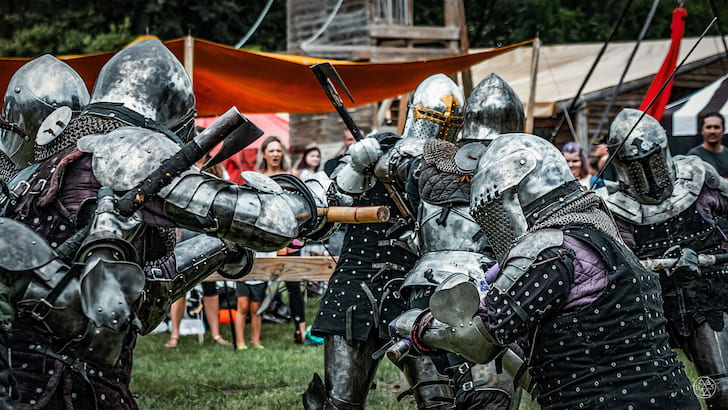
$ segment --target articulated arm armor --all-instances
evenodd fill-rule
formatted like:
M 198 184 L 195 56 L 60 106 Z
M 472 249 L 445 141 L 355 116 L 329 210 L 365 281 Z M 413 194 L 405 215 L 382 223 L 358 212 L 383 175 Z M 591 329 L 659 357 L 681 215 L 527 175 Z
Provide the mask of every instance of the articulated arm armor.
M 247 184 L 239 186 L 192 168 L 175 179 L 158 193 L 165 201 L 165 212 L 181 227 L 236 242 L 256 251 L 272 251 L 285 247 L 295 238 L 317 238 L 317 234 L 332 227 L 322 218 L 317 217 L 316 207 L 326 207 L 329 198 L 327 188 L 314 180 L 303 183 L 295 177 L 284 175 L 277 176 L 272 179 L 255 172 L 245 172 L 243 176 Z M 117 192 L 127 191 L 135 187 L 164 161 L 178 151 L 179 147 L 161 134 L 140 128 L 122 127 L 102 136 L 92 135 L 83 138 L 77 143 L 82 152 L 93 153 L 93 173 L 99 182 Z
M 166 202 L 166 211 L 181 227 L 206 233 L 241 244 L 257 251 L 272 251 L 285 247 L 295 238 L 313 238 L 323 229 L 328 231 L 325 222 L 316 215 L 316 206 L 326 206 L 326 191 L 319 181 L 309 180 L 305 184 L 296 178 L 288 176 L 278 176 L 274 179 L 252 172 L 244 172 L 243 177 L 247 184 L 240 186 L 193 171 L 187 171 L 159 194 Z M 314 192 L 319 196 L 315 199 Z
M 400 187 L 404 186 L 408 178 L 413 159 L 422 157 L 425 141 L 420 139 L 408 138 L 401 139 L 378 160 L 374 168 L 374 174 L 380 181 Z
M 378 179 L 386 184 L 399 183 L 403 186 L 409 171 L 410 160 L 422 154 L 422 140 L 400 138 L 390 133 L 383 133 L 375 136 L 366 138 L 351 145 L 346 156 L 342 160 L 343 164 L 337 168 L 331 178 L 336 181 L 337 186 L 344 192 L 352 194 L 359 194 L 367 191 L 373 187 Z
M 141 334 L 147 334 L 156 328 L 165 318 L 170 307 L 173 302 L 186 294 L 190 289 L 213 273 L 218 272 L 223 276 L 230 279 L 238 279 L 248 274 L 252 268 L 255 256 L 253 252 L 236 244 L 206 235 L 199 235 L 176 244 L 174 251 L 177 275 L 172 279 L 162 277 L 146 278 L 143 297 L 138 312 L 142 325 Z

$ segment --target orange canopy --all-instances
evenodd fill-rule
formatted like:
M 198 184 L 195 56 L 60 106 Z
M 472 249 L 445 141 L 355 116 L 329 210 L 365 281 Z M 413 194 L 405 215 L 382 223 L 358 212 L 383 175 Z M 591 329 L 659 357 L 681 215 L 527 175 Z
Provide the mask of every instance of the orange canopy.
M 332 106 L 308 66 L 322 61 L 331 61 L 354 97 L 356 103 L 344 102 L 348 106 L 363 105 L 410 92 L 427 76 L 437 73 L 454 74 L 482 61 L 531 42 L 529 41 L 483 52 L 444 58 L 402 63 L 360 63 L 277 54 L 245 51 L 199 39 L 193 39 L 193 82 L 199 116 L 213 116 L 223 114 L 230 106 L 237 106 L 240 111 L 248 113 L 286 112 L 291 113 L 313 113 L 333 111 Z M 59 56 L 79 73 L 91 89 L 101 67 L 114 53 L 105 53 L 77 56 Z M 11 75 L 30 58 L 1 58 L 0 63 L 0 90 L 5 90 Z M 184 57 L 185 38 L 165 42 L 166 46 L 182 61 Z

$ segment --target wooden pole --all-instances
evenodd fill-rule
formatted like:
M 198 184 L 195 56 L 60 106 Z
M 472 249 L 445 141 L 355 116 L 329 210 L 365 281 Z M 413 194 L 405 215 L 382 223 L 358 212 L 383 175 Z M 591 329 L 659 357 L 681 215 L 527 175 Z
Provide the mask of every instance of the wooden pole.
M 528 103 L 528 108 L 525 133 L 533 133 L 534 123 L 535 99 L 537 80 L 540 49 L 540 39 L 537 33 L 536 39 L 534 39 L 532 52 L 531 65 L 531 80 Z
M 194 54 L 194 40 L 192 36 L 188 34 L 185 38 L 184 47 L 184 64 L 185 70 L 188 74 L 192 82 L 193 80 Z
M 469 42 L 466 19 L 465 10 L 463 0 L 458 0 L 456 5 L 457 9 L 460 31 L 460 53 L 465 54 L 469 52 Z M 467 99 L 472 91 L 473 87 L 473 82 L 471 69 L 467 68 L 461 72 L 462 85 L 465 98 Z
M 383 206 L 341 207 L 334 206 L 326 208 L 318 208 L 317 213 L 319 217 L 326 216 L 328 222 L 336 222 L 352 224 L 365 223 L 376 223 L 387 222 L 390 217 L 389 207 Z

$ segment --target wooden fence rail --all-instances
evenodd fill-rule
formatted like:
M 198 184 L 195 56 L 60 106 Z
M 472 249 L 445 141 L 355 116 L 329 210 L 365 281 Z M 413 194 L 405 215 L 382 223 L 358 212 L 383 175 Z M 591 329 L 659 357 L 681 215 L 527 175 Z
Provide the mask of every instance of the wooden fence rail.
M 299 281 L 324 281 L 329 279 L 333 272 L 336 264 L 336 259 L 328 256 L 308 256 L 304 257 L 264 257 L 256 258 L 251 273 L 244 277 L 237 280 L 256 280 Z M 223 277 L 216 273 L 208 277 L 205 281 L 210 281 L 225 280 Z

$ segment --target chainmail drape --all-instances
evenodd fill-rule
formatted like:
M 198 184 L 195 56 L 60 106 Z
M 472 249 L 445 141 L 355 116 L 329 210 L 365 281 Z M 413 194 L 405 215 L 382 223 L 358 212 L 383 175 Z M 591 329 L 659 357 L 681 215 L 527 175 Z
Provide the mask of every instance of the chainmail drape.
M 569 225 L 590 226 L 598 230 L 602 231 L 619 240 L 619 235 L 615 224 L 611 216 L 605 211 L 606 207 L 602 199 L 593 191 L 586 191 L 573 200 L 570 201 L 536 221 L 533 226 L 529 228 L 529 232 L 547 228 L 558 228 Z
M 41 146 L 34 144 L 34 157 L 36 162 L 44 161 L 59 152 L 74 145 L 78 139 L 84 136 L 94 134 L 106 134 L 120 127 L 129 125 L 117 119 L 102 117 L 91 114 L 83 114 L 71 120 L 66 128 L 61 134 L 48 144 Z
M 513 244 L 529 233 L 542 229 L 553 228 L 561 228 L 568 225 L 588 226 L 606 233 L 621 242 L 616 226 L 603 201 L 594 191 L 586 191 L 574 199 L 566 202 L 547 213 L 530 227 L 524 235 L 516 238 L 513 232 L 504 222 L 508 220 L 508 216 L 502 200 L 495 200 L 488 202 L 483 202 L 471 208 L 471 213 L 486 234 L 496 255 L 506 255 Z

